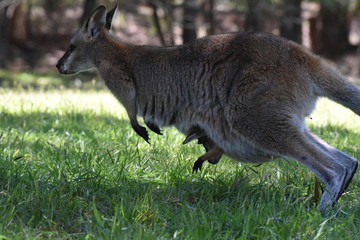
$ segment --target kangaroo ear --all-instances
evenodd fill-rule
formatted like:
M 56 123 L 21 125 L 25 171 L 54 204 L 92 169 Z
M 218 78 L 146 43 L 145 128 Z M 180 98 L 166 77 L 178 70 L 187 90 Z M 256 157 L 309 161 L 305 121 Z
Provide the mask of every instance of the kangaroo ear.
M 107 11 L 106 17 L 106 21 L 105 28 L 108 30 L 110 30 L 112 22 L 113 17 L 115 14 L 117 10 L 118 6 L 115 6 L 113 9 L 108 12 Z
M 106 23 L 106 7 L 102 5 L 97 8 L 94 11 L 91 15 L 87 20 L 83 26 L 83 30 L 86 34 L 85 35 L 86 39 L 84 40 L 94 40 L 97 36 Z

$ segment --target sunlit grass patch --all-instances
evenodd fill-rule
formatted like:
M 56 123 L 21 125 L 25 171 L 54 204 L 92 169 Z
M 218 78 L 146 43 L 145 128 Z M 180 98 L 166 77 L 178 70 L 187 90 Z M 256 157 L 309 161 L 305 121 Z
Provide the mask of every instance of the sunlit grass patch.
M 346 108 L 341 105 L 331 101 L 326 98 L 320 98 L 317 104 L 316 109 L 311 115 L 311 119 L 306 122 L 312 126 L 320 127 L 329 125 L 334 126 L 343 126 L 344 128 L 351 129 L 359 133 L 360 129 L 360 124 L 359 117 L 350 110 Z
M 18 73 L 1 69 L 0 70 L 0 77 L 1 81 L 0 82 L 2 87 L 8 87 L 17 88 L 21 89 L 25 87 L 27 88 L 36 87 L 57 86 L 64 84 L 67 79 L 70 79 L 67 77 L 63 77 L 59 75 L 43 74 L 27 72 L 20 72 Z
M 30 90 L 48 90 L 69 88 L 82 89 L 95 89 L 93 88 L 101 89 L 105 87 L 103 81 L 98 79 L 96 73 L 83 73 L 75 75 L 68 75 L 70 76 L 63 75 L 46 73 L 28 72 L 14 72 L 2 69 L 0 69 L 0 88 L 11 88 L 14 90 L 20 90 L 20 91 L 25 89 Z

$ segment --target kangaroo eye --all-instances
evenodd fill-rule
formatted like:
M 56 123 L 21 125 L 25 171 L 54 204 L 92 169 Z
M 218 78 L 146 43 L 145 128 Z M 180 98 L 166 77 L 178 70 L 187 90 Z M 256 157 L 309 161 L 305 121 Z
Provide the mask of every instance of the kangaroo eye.
M 74 46 L 76 45 L 70 44 L 69 48 L 68 46 L 68 51 L 72 52 L 73 51 L 74 51 L 76 47 Z

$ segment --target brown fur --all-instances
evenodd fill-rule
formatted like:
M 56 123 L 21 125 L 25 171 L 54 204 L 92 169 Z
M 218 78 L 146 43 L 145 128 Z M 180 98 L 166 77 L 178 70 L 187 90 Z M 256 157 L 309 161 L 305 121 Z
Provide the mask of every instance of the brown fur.
M 220 158 L 223 153 L 239 161 L 257 163 L 270 161 L 277 157 L 290 157 L 302 163 L 316 174 L 324 183 L 326 187 L 319 208 L 323 211 L 336 202 L 352 179 L 357 167 L 357 160 L 330 146 L 309 132 L 305 124 L 305 117 L 311 113 L 319 96 L 325 96 L 344 105 L 360 115 L 360 89 L 344 78 L 333 66 L 296 43 L 265 33 L 250 34 L 228 33 L 201 38 L 189 44 L 173 47 L 136 46 L 122 41 L 108 31 L 114 11 L 106 13 L 106 7 L 100 6 L 94 12 L 87 22 L 71 40 L 75 50 L 68 50 L 59 61 L 57 66 L 60 72 L 67 74 L 96 68 L 111 91 L 126 108 L 132 125 L 136 132 L 148 141 L 146 129 L 138 124 L 136 117 L 143 116 L 146 123 L 153 123 L 157 132 L 159 126 L 174 126 L 187 136 L 197 126 L 213 146 L 201 159 Z

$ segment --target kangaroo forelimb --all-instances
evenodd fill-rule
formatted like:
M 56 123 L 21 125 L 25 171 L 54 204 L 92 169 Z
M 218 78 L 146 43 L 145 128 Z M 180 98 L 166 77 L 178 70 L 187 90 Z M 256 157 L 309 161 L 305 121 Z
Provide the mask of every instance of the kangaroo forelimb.
M 143 138 L 146 142 L 150 144 L 150 139 L 147 131 L 146 128 L 141 126 L 136 120 L 136 119 L 134 120 L 130 120 L 131 124 L 132 127 L 137 134 Z
M 159 135 L 163 135 L 160 128 L 154 123 L 153 122 L 145 121 L 145 123 L 148 127 L 148 128 Z

